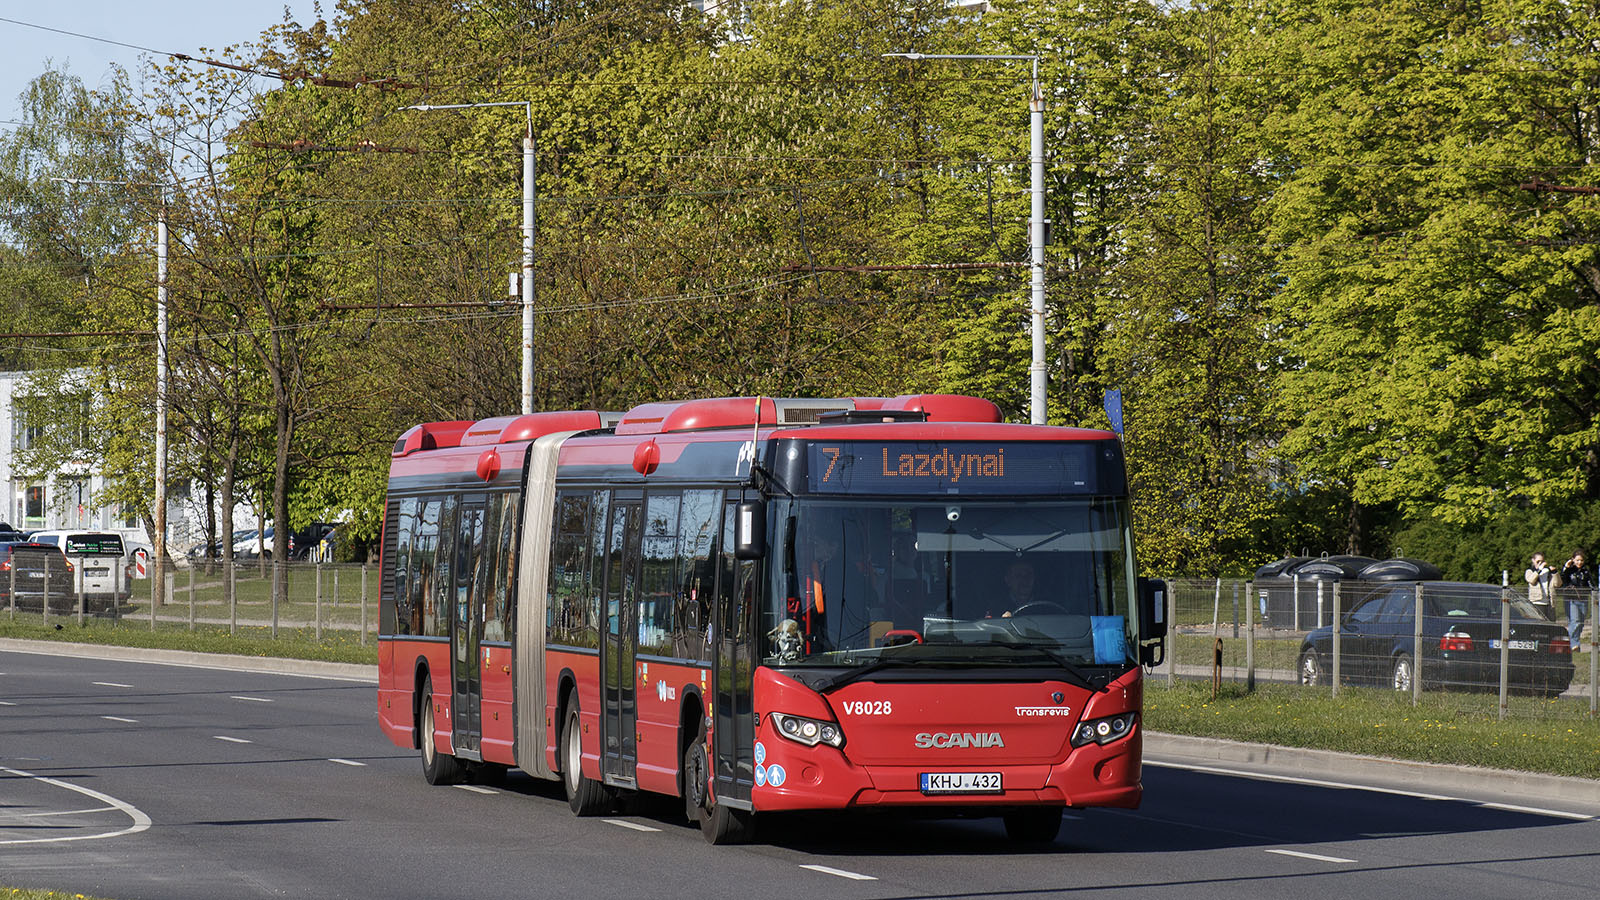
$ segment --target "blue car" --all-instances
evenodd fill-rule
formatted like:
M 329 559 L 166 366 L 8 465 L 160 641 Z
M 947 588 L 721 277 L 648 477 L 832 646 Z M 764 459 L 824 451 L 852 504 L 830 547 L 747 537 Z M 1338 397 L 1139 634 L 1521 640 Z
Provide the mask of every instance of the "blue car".
M 1509 606 L 1510 618 L 1508 683 L 1513 691 L 1556 697 L 1568 688 L 1574 673 L 1566 628 L 1548 620 L 1516 592 L 1493 585 L 1451 582 L 1381 584 L 1358 596 L 1339 624 L 1341 681 L 1387 685 L 1398 691 L 1411 692 L 1417 671 L 1415 631 L 1416 591 L 1421 584 L 1424 603 L 1421 674 L 1424 688 L 1440 687 L 1473 690 L 1498 690 L 1500 672 L 1502 611 Z M 1332 683 L 1333 631 L 1331 624 L 1308 632 L 1301 645 L 1297 680 L 1307 685 Z

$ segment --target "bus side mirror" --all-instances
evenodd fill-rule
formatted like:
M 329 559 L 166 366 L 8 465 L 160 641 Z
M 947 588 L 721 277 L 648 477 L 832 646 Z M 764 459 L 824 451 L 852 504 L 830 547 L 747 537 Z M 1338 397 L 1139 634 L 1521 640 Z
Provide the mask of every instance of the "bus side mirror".
M 1141 664 L 1156 666 L 1164 657 L 1164 644 L 1168 631 L 1167 608 L 1169 585 L 1165 580 L 1140 578 L 1138 584 L 1139 594 L 1140 646 Z
M 766 521 L 766 505 L 764 500 L 749 500 L 738 503 L 736 510 L 734 548 L 734 556 L 740 560 L 755 560 L 764 557 L 766 553 L 765 525 Z

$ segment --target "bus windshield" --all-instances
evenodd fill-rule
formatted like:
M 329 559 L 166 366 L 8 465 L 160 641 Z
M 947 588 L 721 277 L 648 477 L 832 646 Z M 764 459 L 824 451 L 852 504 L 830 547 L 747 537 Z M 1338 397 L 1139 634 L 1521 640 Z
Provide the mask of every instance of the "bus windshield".
M 829 501 L 805 498 L 774 504 L 775 564 L 771 568 L 773 602 L 763 624 L 763 657 L 768 665 L 832 666 L 1054 664 L 1072 667 L 1136 665 L 1137 637 L 1131 614 L 1134 577 L 1126 502 L 1118 498 L 984 501 L 967 498 Z

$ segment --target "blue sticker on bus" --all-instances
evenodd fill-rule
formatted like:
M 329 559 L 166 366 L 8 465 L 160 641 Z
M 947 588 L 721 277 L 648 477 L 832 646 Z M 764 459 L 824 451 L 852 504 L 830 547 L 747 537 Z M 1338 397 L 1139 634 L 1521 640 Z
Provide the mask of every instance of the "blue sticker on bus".
M 759 765 L 764 763 L 766 758 L 766 751 L 763 742 L 757 741 L 754 745 L 754 760 Z
M 1125 631 L 1125 619 L 1121 616 L 1090 616 L 1094 648 L 1095 660 L 1096 664 L 1121 664 L 1127 661 L 1128 654 Z
M 758 764 L 755 768 L 755 782 L 757 786 L 765 786 L 767 779 L 767 773 L 765 768 Z
M 786 774 L 784 768 L 780 765 L 774 765 L 768 769 L 767 778 L 770 785 L 774 787 L 781 787 L 786 779 Z

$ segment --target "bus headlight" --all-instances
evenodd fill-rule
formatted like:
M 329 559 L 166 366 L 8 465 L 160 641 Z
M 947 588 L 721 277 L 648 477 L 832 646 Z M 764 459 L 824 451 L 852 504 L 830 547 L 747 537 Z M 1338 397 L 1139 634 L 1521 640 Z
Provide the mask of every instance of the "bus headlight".
M 1075 728 L 1071 740 L 1072 747 L 1081 747 L 1093 743 L 1106 744 L 1124 737 L 1130 733 L 1136 719 L 1136 712 L 1127 712 L 1115 716 L 1083 721 Z
M 842 747 L 843 741 L 842 731 L 837 724 L 831 721 L 820 720 L 780 713 L 771 713 L 769 717 L 778 733 L 785 738 L 807 746 L 815 746 L 819 744 L 827 744 L 834 747 Z

